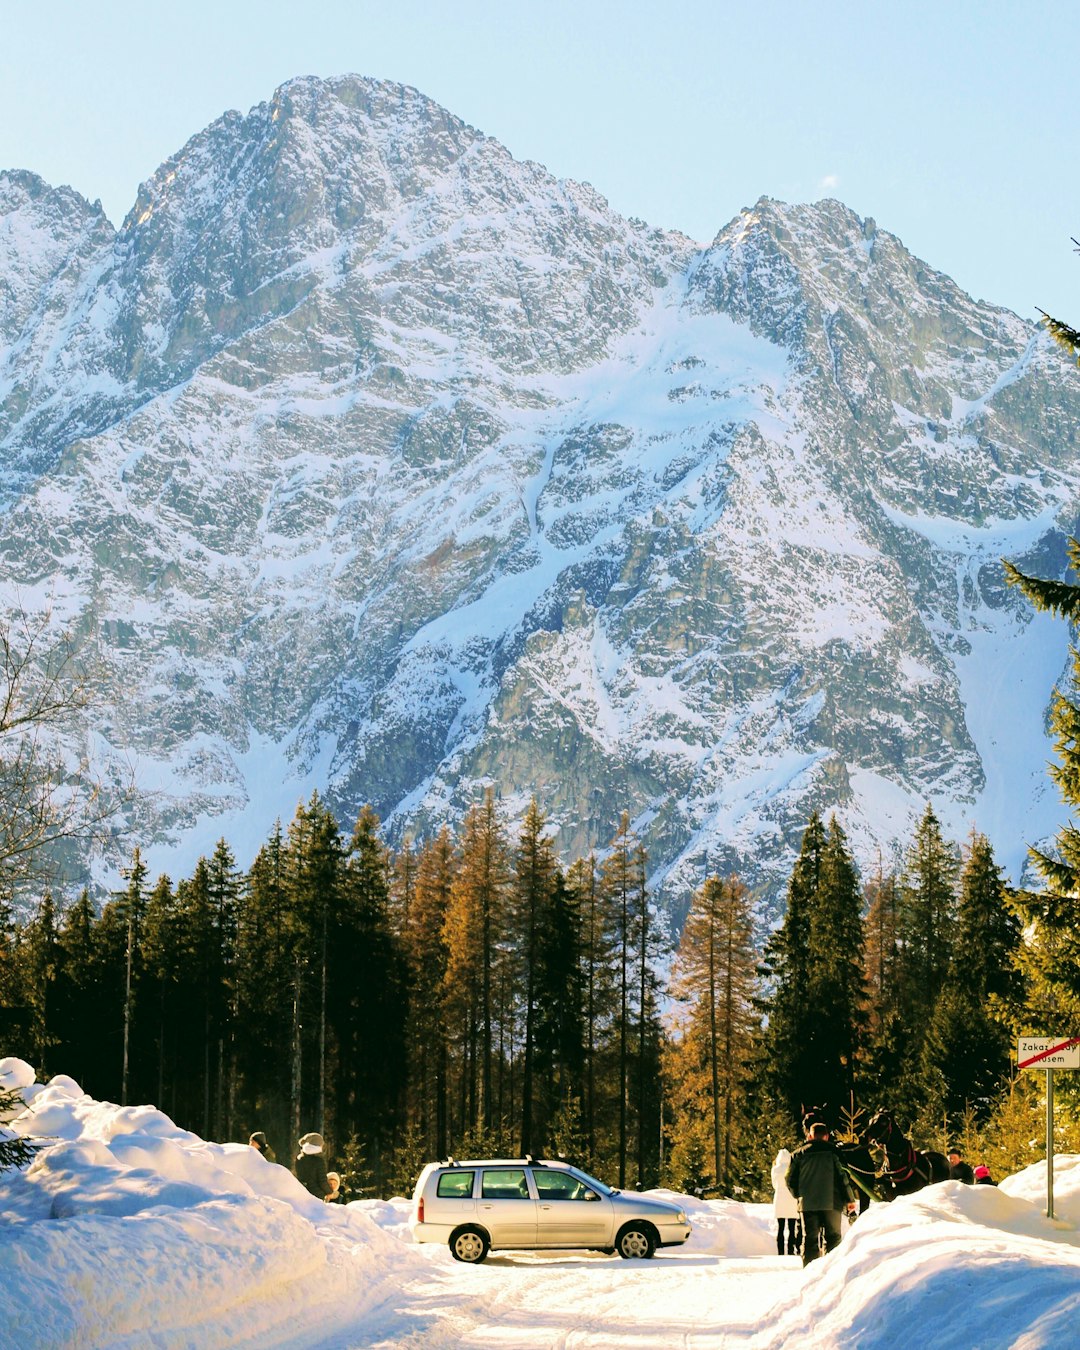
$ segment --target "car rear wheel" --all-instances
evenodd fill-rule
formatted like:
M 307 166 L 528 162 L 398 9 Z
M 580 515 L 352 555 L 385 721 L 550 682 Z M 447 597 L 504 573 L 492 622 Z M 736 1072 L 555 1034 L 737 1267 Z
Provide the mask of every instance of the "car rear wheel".
M 486 1234 L 479 1228 L 470 1226 L 457 1229 L 449 1239 L 449 1249 L 455 1259 L 464 1263 L 477 1264 L 484 1260 L 490 1248 L 490 1244 Z
M 621 1229 L 616 1240 L 616 1250 L 623 1259 L 647 1259 L 652 1257 L 656 1248 L 656 1236 L 650 1225 L 630 1222 Z

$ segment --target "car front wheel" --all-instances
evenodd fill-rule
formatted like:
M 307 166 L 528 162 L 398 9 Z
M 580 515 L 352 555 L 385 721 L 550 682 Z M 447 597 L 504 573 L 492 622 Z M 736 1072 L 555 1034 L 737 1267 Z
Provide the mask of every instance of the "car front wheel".
M 616 1250 L 623 1259 L 647 1259 L 652 1257 L 656 1248 L 656 1236 L 648 1224 L 629 1223 L 620 1230 L 616 1240 Z
M 451 1235 L 448 1246 L 452 1255 L 456 1260 L 470 1264 L 477 1264 L 483 1261 L 488 1253 L 490 1246 L 489 1240 L 483 1231 L 475 1227 L 465 1227 L 457 1230 Z

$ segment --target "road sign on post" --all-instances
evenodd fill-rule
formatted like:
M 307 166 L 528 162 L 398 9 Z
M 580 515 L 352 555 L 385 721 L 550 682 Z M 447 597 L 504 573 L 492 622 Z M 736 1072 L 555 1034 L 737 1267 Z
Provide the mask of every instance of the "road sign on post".
M 1050 1069 L 1055 1068 L 1080 1069 L 1080 1038 L 1044 1037 L 1020 1037 L 1018 1043 L 1018 1068 Z
M 1053 1132 L 1054 1124 L 1053 1077 L 1054 1069 L 1080 1069 L 1080 1038 L 1044 1037 L 1021 1037 L 1018 1041 L 1018 1051 L 1017 1060 L 1019 1069 L 1043 1069 L 1046 1073 L 1046 1094 L 1047 1218 L 1054 1218 L 1053 1176 L 1054 1168 Z

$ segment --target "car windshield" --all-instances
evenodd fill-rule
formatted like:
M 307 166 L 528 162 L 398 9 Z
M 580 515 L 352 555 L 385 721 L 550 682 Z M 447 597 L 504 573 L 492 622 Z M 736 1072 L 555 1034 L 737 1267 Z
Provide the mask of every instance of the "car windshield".
M 589 1185 L 604 1195 L 610 1195 L 615 1193 L 612 1189 L 602 1182 L 578 1168 L 574 1167 L 569 1169 L 572 1173 Z

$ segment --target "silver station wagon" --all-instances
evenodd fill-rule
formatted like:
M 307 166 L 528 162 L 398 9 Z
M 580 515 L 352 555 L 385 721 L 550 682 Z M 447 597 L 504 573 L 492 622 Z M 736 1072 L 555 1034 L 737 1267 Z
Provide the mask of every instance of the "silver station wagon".
M 521 1159 L 428 1163 L 421 1173 L 414 1192 L 411 1231 L 416 1243 L 445 1242 L 456 1260 L 477 1264 L 493 1249 L 591 1249 L 628 1258 L 651 1258 L 657 1248 L 684 1244 L 692 1231 L 685 1212 L 675 1205 L 635 1193 L 612 1189 L 579 1169 L 564 1162 L 529 1158 Z

